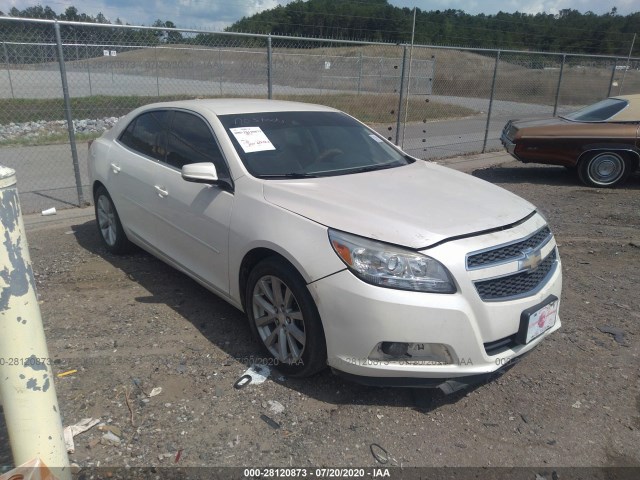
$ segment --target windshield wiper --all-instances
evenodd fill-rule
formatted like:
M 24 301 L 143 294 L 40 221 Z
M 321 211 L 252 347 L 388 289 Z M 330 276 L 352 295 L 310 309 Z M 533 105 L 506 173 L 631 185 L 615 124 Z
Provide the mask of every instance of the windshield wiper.
M 402 165 L 401 163 L 393 162 L 386 164 L 371 165 L 360 167 L 354 167 L 356 168 L 346 170 L 340 173 L 348 174 L 355 173 L 362 173 L 372 171 L 387 169 L 397 167 Z
M 313 178 L 317 178 L 318 176 L 314 174 L 298 172 L 290 172 L 292 173 L 272 174 L 263 174 L 257 175 L 258 178 L 269 179 L 292 179 Z

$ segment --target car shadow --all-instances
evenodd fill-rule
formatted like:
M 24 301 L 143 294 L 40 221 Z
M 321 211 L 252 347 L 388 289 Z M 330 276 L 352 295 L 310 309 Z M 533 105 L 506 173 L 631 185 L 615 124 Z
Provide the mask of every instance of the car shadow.
M 116 268 L 124 272 L 131 281 L 137 283 L 147 291 L 150 295 L 131 299 L 137 303 L 154 303 L 168 306 L 188 321 L 210 342 L 227 355 L 231 363 L 238 362 L 249 368 L 251 359 L 264 358 L 258 342 L 252 338 L 249 327 L 244 314 L 188 277 L 147 253 L 141 250 L 123 256 L 110 254 L 101 244 L 94 220 L 72 227 L 79 245 L 88 251 L 99 256 Z M 348 381 L 326 369 L 310 378 L 300 379 L 284 377 L 274 370 L 269 379 L 290 389 L 317 400 L 335 405 L 360 404 L 383 406 L 409 407 L 421 412 L 427 413 L 443 405 L 456 403 L 468 393 L 482 386 L 482 383 L 445 396 L 439 389 L 369 387 Z
M 590 188 L 581 183 L 575 171 L 558 166 L 543 166 L 531 164 L 514 167 L 504 167 L 498 166 L 474 171 L 472 175 L 495 184 L 535 184 L 555 186 L 574 186 Z M 633 190 L 640 189 L 640 171 L 632 174 L 628 180 L 622 185 L 616 188 Z

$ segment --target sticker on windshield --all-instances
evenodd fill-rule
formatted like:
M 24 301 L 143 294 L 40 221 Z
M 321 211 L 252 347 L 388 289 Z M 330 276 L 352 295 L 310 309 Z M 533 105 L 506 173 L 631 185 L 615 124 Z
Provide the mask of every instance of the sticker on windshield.
M 381 138 L 376 135 L 372 134 L 369 134 L 370 137 L 375 141 L 379 143 L 382 143 L 383 141 Z
M 265 134 L 260 127 L 238 127 L 236 128 L 230 128 L 230 130 L 233 134 L 245 153 L 249 153 L 272 150 L 276 150 L 274 146 Z

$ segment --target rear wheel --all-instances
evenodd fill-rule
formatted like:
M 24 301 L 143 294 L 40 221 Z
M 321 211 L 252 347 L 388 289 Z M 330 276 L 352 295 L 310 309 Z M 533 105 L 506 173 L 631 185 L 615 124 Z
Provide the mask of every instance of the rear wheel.
M 108 251 L 115 254 L 126 253 L 131 249 L 131 244 L 125 234 L 117 212 L 110 195 L 104 187 L 100 186 L 96 190 L 94 197 L 95 212 L 101 241 Z
M 578 174 L 581 181 L 588 186 L 603 188 L 613 187 L 618 185 L 625 181 L 631 172 L 632 168 L 631 162 L 627 157 L 620 153 L 612 151 L 594 152 L 581 160 L 578 169 Z
M 303 279 L 293 267 L 283 260 L 273 257 L 261 261 L 250 273 L 245 292 L 245 306 L 251 330 L 260 341 L 265 352 L 272 358 L 277 369 L 290 376 L 297 377 L 310 376 L 326 367 L 326 343 L 320 317 L 313 299 Z

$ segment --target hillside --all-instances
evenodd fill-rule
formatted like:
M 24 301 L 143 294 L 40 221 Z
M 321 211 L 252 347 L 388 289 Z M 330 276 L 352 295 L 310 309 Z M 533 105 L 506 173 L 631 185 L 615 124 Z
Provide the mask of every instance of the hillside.
M 640 33 L 640 12 L 625 16 L 618 15 L 615 6 L 609 14 L 599 15 L 588 12 L 583 14 L 576 10 L 564 9 L 557 15 L 546 14 L 500 13 L 493 15 L 470 15 L 460 10 L 426 11 L 417 9 L 415 42 L 421 44 L 546 51 L 560 51 L 576 53 L 628 55 L 635 32 Z M 225 30 L 230 31 L 330 38 L 348 38 L 395 42 L 410 42 L 413 14 L 413 9 L 393 7 L 385 0 L 350 1 L 336 0 L 297 0 L 285 6 L 279 6 L 240 20 Z M 634 56 L 640 55 L 640 41 L 635 43 Z

